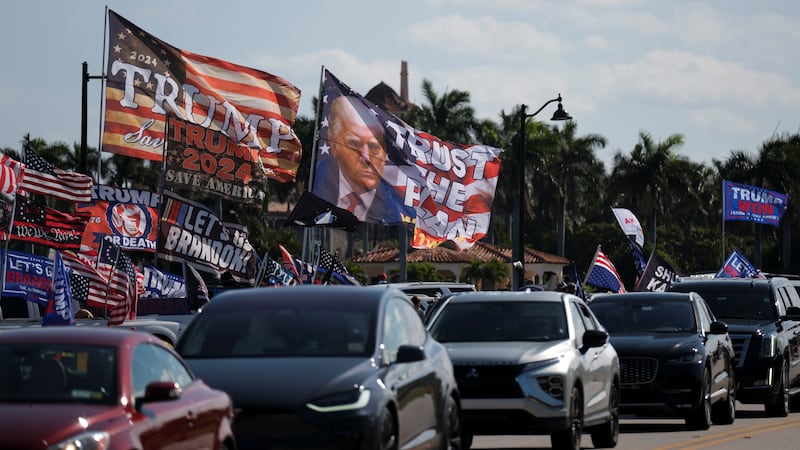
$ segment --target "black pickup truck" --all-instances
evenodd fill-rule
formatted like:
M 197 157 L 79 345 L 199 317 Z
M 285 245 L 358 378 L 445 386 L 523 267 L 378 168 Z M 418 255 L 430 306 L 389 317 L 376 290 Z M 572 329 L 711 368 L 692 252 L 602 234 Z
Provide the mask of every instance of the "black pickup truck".
M 737 401 L 748 404 L 764 404 L 766 415 L 782 417 L 793 411 L 800 411 L 800 296 L 795 288 L 794 282 L 782 277 L 760 279 L 700 278 L 686 278 L 672 284 L 667 290 L 682 292 L 695 292 L 702 296 L 718 319 L 727 323 L 730 336 L 734 345 L 736 361 Z

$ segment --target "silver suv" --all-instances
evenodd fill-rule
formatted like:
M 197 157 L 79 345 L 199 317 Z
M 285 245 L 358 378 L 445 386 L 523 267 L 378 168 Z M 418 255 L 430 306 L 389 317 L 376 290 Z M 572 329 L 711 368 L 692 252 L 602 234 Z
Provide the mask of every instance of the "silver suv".
M 608 334 L 585 303 L 578 296 L 552 291 L 527 292 L 503 291 L 483 291 L 452 296 L 442 301 L 440 309 L 429 321 L 428 328 L 435 339 L 445 344 L 451 359 L 462 399 L 462 443 L 465 450 L 470 447 L 473 435 L 536 434 L 550 434 L 553 448 L 580 449 L 582 429 L 590 430 L 595 448 L 607 448 L 616 446 L 619 430 L 619 399 L 620 373 L 617 353 L 608 340 Z

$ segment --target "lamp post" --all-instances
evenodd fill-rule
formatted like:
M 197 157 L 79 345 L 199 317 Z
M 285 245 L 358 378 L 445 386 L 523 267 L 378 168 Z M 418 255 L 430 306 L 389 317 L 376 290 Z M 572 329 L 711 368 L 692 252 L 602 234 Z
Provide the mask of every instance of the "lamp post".
M 563 108 L 561 94 L 555 98 L 547 101 L 537 110 L 531 114 L 526 113 L 527 108 L 525 104 L 521 105 L 519 116 L 520 130 L 516 176 L 518 184 L 518 193 L 515 198 L 512 224 L 515 228 L 512 235 L 512 278 L 514 290 L 520 289 L 524 285 L 525 265 L 525 216 L 524 212 L 525 198 L 525 168 L 526 164 L 525 149 L 526 127 L 527 119 L 535 116 L 551 103 L 558 102 L 558 106 L 550 120 L 557 121 L 572 120 L 572 118 Z

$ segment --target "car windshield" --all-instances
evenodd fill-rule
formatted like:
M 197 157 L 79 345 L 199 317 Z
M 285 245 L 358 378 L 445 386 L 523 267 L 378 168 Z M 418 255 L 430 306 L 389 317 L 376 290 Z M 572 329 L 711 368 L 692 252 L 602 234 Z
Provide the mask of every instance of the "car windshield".
M 740 319 L 777 320 L 777 315 L 767 285 L 747 287 L 738 284 L 733 286 L 700 286 L 692 287 L 686 286 L 687 289 L 691 289 L 700 294 L 718 320 Z M 677 284 L 672 289 L 684 290 L 681 285 Z
M 609 333 L 632 332 L 694 332 L 697 328 L 692 304 L 688 301 L 679 302 L 675 301 L 643 300 L 626 300 L 614 298 L 607 301 L 590 302 L 590 308 Z
M 482 302 L 453 302 L 444 307 L 430 329 L 431 335 L 440 342 L 493 342 L 516 341 L 541 341 L 562 340 L 567 338 L 566 320 L 563 305 L 557 302 L 509 302 L 493 300 Z
M 279 356 L 295 357 L 302 356 L 324 357 L 329 356 L 370 356 L 374 350 L 375 308 L 361 309 L 346 309 L 333 303 L 328 307 L 316 308 L 312 310 L 303 310 L 296 307 L 280 306 L 270 309 L 261 309 L 254 311 L 233 311 L 210 315 L 199 314 L 191 327 L 185 331 L 178 348 L 179 353 L 186 358 L 252 357 Z
M 0 347 L 0 402 L 65 403 L 90 403 L 113 404 L 118 401 L 118 387 L 116 369 L 117 352 L 114 347 L 77 345 L 54 343 L 2 343 Z

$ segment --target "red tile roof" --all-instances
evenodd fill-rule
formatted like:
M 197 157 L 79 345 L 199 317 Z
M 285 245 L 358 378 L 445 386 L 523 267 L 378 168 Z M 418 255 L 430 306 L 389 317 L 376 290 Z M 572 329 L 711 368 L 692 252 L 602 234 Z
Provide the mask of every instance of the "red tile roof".
M 433 249 L 408 249 L 407 262 L 456 263 L 468 263 L 475 258 L 485 263 L 492 258 L 511 263 L 511 248 L 498 247 L 488 243 L 478 242 L 471 248 L 461 252 L 440 246 Z M 382 263 L 399 261 L 400 252 L 399 247 L 381 244 L 372 251 L 365 254 L 354 256 L 352 260 L 355 263 Z M 570 263 L 570 259 L 529 248 L 525 248 L 525 264 L 532 264 L 541 263 L 566 265 Z

